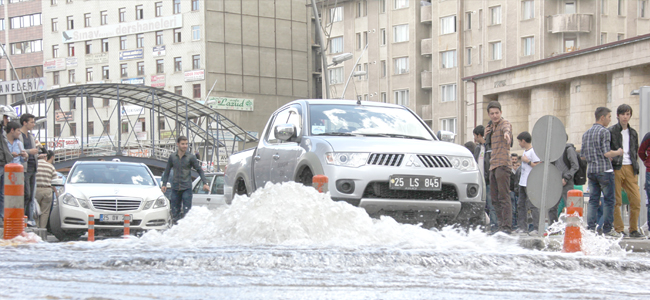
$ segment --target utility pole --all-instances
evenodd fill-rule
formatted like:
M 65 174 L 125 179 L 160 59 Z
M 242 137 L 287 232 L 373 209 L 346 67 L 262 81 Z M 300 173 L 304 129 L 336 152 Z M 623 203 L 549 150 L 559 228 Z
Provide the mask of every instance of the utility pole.
M 322 77 L 325 82 L 325 89 L 326 91 L 324 99 L 330 99 L 330 95 L 329 78 L 327 71 L 327 60 L 325 52 L 324 54 L 326 44 L 324 40 L 323 34 L 321 31 L 321 25 L 317 7 L 316 6 L 316 0 L 312 0 L 311 2 L 314 16 L 316 21 L 316 26 L 319 27 L 315 30 L 319 40 L 320 46 L 320 54 L 322 61 Z

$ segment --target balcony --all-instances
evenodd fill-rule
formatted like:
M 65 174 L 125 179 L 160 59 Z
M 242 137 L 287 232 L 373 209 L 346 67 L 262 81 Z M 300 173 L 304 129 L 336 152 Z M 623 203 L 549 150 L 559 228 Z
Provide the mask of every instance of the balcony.
M 421 9 L 421 23 L 426 23 L 430 24 L 432 21 L 432 6 L 428 5 L 430 6 L 422 6 Z
M 432 49 L 433 47 L 431 38 L 427 39 L 422 39 L 421 42 L 421 55 L 427 56 L 431 56 L 432 54 Z
M 425 71 L 421 72 L 421 87 L 424 89 L 431 89 L 432 87 L 432 72 L 428 71 Z
M 547 21 L 548 31 L 552 33 L 571 33 L 575 32 L 582 33 L 587 33 L 591 31 L 592 15 L 588 14 L 560 14 L 560 15 L 547 16 Z
M 432 112 L 431 105 L 422 105 L 421 108 L 420 117 L 424 120 L 432 120 Z

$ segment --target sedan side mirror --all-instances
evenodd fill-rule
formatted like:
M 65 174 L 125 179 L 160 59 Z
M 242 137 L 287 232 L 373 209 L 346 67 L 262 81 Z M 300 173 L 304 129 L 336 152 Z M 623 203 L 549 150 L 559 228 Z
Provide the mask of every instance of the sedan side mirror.
M 292 124 L 281 124 L 276 126 L 275 125 L 274 132 L 275 137 L 285 142 L 296 136 L 296 129 L 294 125 Z
M 51 182 L 51 186 L 57 187 L 61 187 L 64 186 L 64 183 L 62 179 L 60 178 L 56 178 L 58 179 L 53 179 Z

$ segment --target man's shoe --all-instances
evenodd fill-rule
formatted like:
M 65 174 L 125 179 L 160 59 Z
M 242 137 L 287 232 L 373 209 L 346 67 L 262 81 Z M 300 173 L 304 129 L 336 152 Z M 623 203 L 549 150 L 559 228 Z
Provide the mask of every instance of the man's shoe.
M 610 230 L 609 232 L 602 234 L 606 237 L 617 238 L 621 238 L 622 236 L 622 234 L 617 232 L 614 230 Z
M 634 231 L 629 234 L 630 239 L 631 238 L 644 238 L 646 237 L 637 230 Z
M 528 233 L 530 236 L 536 236 L 540 233 L 536 230 L 533 230 Z
M 628 234 L 624 231 L 622 231 L 620 232 L 617 233 L 625 238 L 628 237 Z
M 522 229 L 517 229 L 514 233 L 518 235 L 527 235 L 528 233 L 528 232 Z

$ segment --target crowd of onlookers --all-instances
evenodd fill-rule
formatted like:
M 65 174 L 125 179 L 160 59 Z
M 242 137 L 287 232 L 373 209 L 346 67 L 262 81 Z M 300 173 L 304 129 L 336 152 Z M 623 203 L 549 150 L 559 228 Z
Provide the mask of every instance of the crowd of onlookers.
M 619 122 L 608 128 L 611 121 L 611 110 L 605 107 L 598 107 L 595 112 L 595 124 L 583 134 L 580 154 L 573 144 L 567 142 L 562 157 L 551 163 L 561 172 L 563 188 L 560 199 L 551 200 L 552 204 L 548 212 L 548 224 L 556 223 L 566 200 L 568 191 L 587 183 L 589 198 L 587 213 L 587 223 L 588 229 L 607 236 L 616 237 L 646 238 L 639 226 L 641 198 L 638 185 L 639 157 L 647 168 L 645 188 L 650 199 L 650 132 L 644 136 L 641 145 L 637 133 L 629 124 L 633 111 L 631 106 L 623 104 L 617 108 L 616 115 Z M 474 141 L 464 144 L 473 153 L 486 185 L 486 212 L 489 216 L 491 232 L 498 232 L 536 235 L 546 228 L 538 228 L 540 217 L 545 218 L 530 200 L 527 187 L 529 174 L 535 166 L 543 162 L 536 154 L 533 148 L 531 134 L 525 130 L 516 136 L 517 143 L 524 150 L 521 156 L 511 152 L 515 139 L 510 122 L 502 117 L 501 104 L 494 100 L 487 105 L 487 111 L 490 119 L 487 126 L 480 125 L 473 129 Z M 621 213 L 624 193 L 629 200 L 629 229 L 626 233 L 624 223 Z M 648 219 L 650 220 L 650 204 L 646 203 L 649 207 Z

